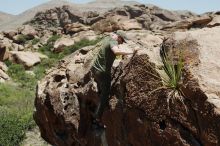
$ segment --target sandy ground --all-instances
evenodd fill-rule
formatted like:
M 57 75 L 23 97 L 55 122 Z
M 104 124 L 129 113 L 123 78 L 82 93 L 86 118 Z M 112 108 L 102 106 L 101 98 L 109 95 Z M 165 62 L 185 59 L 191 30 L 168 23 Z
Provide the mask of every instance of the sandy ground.
M 26 135 L 26 139 L 22 142 L 21 146 L 52 146 L 46 142 L 41 138 L 39 129 L 37 127 L 33 129 L 32 130 L 27 132 Z

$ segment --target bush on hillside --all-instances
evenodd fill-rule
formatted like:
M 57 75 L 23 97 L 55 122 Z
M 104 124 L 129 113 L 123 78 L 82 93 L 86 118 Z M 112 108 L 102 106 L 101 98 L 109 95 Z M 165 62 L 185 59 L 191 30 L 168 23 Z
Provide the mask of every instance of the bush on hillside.
M 20 35 L 19 34 L 17 39 L 18 43 L 23 44 L 25 44 L 30 38 L 26 35 L 21 34 Z

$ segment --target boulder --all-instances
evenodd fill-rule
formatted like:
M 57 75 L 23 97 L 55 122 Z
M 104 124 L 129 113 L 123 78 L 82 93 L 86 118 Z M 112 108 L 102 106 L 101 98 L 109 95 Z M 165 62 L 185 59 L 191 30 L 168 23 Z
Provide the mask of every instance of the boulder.
M 34 38 L 38 33 L 35 29 L 35 28 L 29 25 L 24 25 L 23 28 L 22 27 L 20 31 L 22 32 L 20 33 L 31 38 Z
M 18 34 L 18 32 L 13 30 L 5 32 L 4 33 L 4 34 L 7 38 L 12 39 L 13 39 L 14 36 Z
M 99 21 L 95 23 L 91 26 L 92 30 L 93 30 L 100 33 L 107 32 L 111 32 L 121 29 L 121 27 L 118 23 L 117 17 L 115 17 L 115 18 L 110 16 L 106 18 Z
M 220 97 L 219 93 L 220 85 L 220 80 L 219 76 L 220 68 L 220 62 L 218 61 L 217 61 L 220 55 L 219 44 L 220 31 L 220 27 L 218 25 L 217 27 L 211 28 L 205 28 L 198 30 L 194 31 L 182 32 L 176 32 L 175 34 L 175 38 L 176 40 L 180 40 L 186 38 L 193 40 L 192 39 L 196 40 L 198 42 L 199 56 L 197 57 L 194 56 L 194 59 L 198 57 L 198 64 L 194 65 L 192 68 L 192 73 L 198 81 L 199 86 L 201 90 L 203 90 L 204 94 L 206 94 L 207 98 L 208 96 L 207 101 L 213 104 L 215 108 L 216 113 L 220 114 Z
M 99 37 L 98 36 L 94 31 L 90 30 L 91 31 L 84 31 L 77 33 L 73 35 L 73 40 L 76 42 L 78 42 L 83 39 L 91 40 L 95 40 Z
M 206 26 L 210 21 L 211 23 L 212 19 L 210 16 L 203 15 L 205 16 L 203 16 L 196 18 L 192 19 L 191 21 L 193 25 L 191 26 L 194 27 L 201 27 L 199 28 Z
M 163 30 L 167 30 L 176 31 L 181 29 L 182 30 L 187 30 L 191 28 L 193 24 L 191 21 L 187 20 L 181 20 L 183 21 L 178 21 L 171 23 L 170 23 L 166 25 L 162 28 L 160 29 Z
M 54 44 L 54 49 L 51 51 L 56 52 L 62 52 L 65 47 L 69 46 L 74 45 L 75 41 L 71 38 L 61 37 L 61 38 L 57 40 Z
M 118 24 L 122 30 L 128 31 L 129 30 L 138 30 L 142 29 L 142 25 L 139 23 L 138 23 L 136 19 L 128 19 L 124 17 L 120 17 L 118 18 L 114 18 L 118 20 L 115 21 L 118 21 Z
M 165 21 L 170 21 L 172 22 L 177 21 L 182 19 L 180 17 L 177 13 L 163 9 L 160 8 L 156 6 L 152 6 L 151 9 L 151 14 L 156 16 L 162 20 Z
M 114 16 L 108 16 L 107 18 L 100 21 L 96 23 L 92 26 L 93 30 L 100 32 L 112 32 L 118 30 L 133 30 L 131 29 L 137 30 L 142 29 L 142 25 L 135 19 L 129 19 L 129 18 L 125 16 L 116 15 Z
M 9 55 L 8 56 L 8 52 L 5 45 L 4 44 L 0 42 L 0 61 L 4 61 L 4 60 L 8 59 Z
M 73 34 L 81 31 L 85 31 L 91 29 L 89 27 L 84 25 L 80 23 L 74 23 L 70 24 L 66 24 L 64 27 L 64 29 L 65 33 L 70 34 L 68 33 Z
M 192 69 L 188 69 L 184 74 L 183 83 L 183 101 L 176 99 L 172 99 L 172 102 L 168 102 L 171 97 L 172 90 L 167 88 L 163 88 L 162 80 L 158 71 L 161 67 L 157 66 L 153 58 L 154 49 L 160 50 L 158 44 L 161 40 L 155 36 L 150 36 L 138 45 L 143 49 L 143 53 L 135 55 L 131 57 L 125 57 L 112 71 L 111 94 L 108 109 L 107 107 L 101 120 L 107 127 L 105 131 L 101 132 L 101 136 L 95 136 L 91 123 L 91 118 L 98 101 L 97 85 L 92 75 L 89 70 L 90 69 L 89 62 L 93 53 L 93 49 L 88 49 L 89 51 L 83 53 L 79 50 L 60 61 L 60 63 L 49 71 L 45 78 L 40 81 L 37 87 L 35 103 L 36 111 L 34 114 L 34 118 L 40 129 L 42 137 L 52 145 L 67 145 L 65 146 L 80 145 L 99 146 L 103 145 L 118 146 L 132 145 L 137 146 L 158 146 L 162 145 L 191 146 L 201 145 L 214 146 L 218 146 L 220 141 L 219 124 L 220 114 L 217 109 L 219 101 L 217 97 L 219 94 L 219 84 L 217 76 L 218 68 L 218 62 L 213 59 L 219 56 L 219 49 L 217 50 L 219 28 L 215 27 L 216 29 L 212 30 L 206 29 L 191 31 L 193 37 L 198 40 L 198 48 L 201 52 L 201 61 L 199 65 L 193 64 Z M 84 61 L 79 63 L 76 60 L 79 53 Z M 152 40 L 150 46 L 156 46 L 151 49 L 146 46 L 148 40 Z M 211 79 L 202 82 L 197 77 Z M 182 38 L 185 33 L 178 32 Z M 159 56 L 159 52 L 155 51 L 155 55 Z M 213 41 L 207 39 L 212 36 Z M 218 95 L 210 98 L 210 96 L 214 94 Z M 200 86 L 209 86 L 207 89 Z M 212 65 L 207 66 L 208 61 Z
M 83 24 L 90 25 L 91 25 L 101 20 L 102 19 L 104 19 L 104 17 L 100 15 L 96 12 L 92 11 L 87 11 L 89 12 L 84 12 L 83 14 L 83 18 L 81 18 L 83 22 Z
M 5 72 L 9 69 L 8 68 L 5 63 L 0 61 L 0 69 Z
M 212 21 L 207 24 L 207 27 L 212 27 L 219 26 L 220 24 L 220 15 L 217 15 L 213 17 Z
M 29 68 L 41 62 L 40 57 L 34 53 L 32 52 L 26 51 L 28 52 L 18 51 L 10 51 L 10 55 L 9 59 L 14 62 L 20 64 L 24 65 L 25 68 Z
M 12 46 L 13 47 L 13 51 L 23 51 L 24 50 L 24 46 L 23 46 L 19 44 L 13 43 Z
M 0 69 L 0 83 L 4 83 L 5 81 L 10 80 L 10 78 L 4 71 Z
M 134 6 L 130 5 L 132 6 L 126 6 L 124 7 L 126 12 L 131 20 L 132 19 L 133 19 L 140 16 L 144 13 L 144 10 L 140 7 L 136 6 L 138 5 Z
M 0 43 L 4 46 L 5 46 L 7 50 L 9 49 L 13 49 L 13 44 L 12 46 L 13 41 L 5 37 L 2 37 L 4 38 L 0 40 Z
M 0 61 L 0 83 L 4 82 L 8 80 L 10 80 L 10 78 L 6 73 L 8 69 L 8 68 L 4 63 Z

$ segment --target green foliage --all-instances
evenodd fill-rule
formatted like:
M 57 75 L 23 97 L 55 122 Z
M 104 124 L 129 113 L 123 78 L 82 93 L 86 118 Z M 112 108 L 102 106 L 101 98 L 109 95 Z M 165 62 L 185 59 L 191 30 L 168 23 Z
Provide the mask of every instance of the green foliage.
M 22 44 L 25 44 L 29 39 L 30 38 L 26 35 L 21 34 L 19 35 L 18 36 L 17 41 Z
M 172 89 L 174 92 L 179 91 L 182 83 L 182 73 L 184 65 L 183 62 L 183 58 L 180 52 L 178 59 L 178 60 L 175 61 L 170 59 L 167 55 L 167 54 L 163 46 L 162 47 L 160 51 L 160 55 L 162 60 L 163 66 L 164 72 L 165 70 L 166 77 L 163 77 L 164 85 L 168 88 Z
M 47 44 L 53 43 L 60 38 L 61 38 L 61 35 L 55 35 L 51 36 L 47 41 Z
M 63 52 L 61 52 L 62 55 L 60 56 L 65 56 L 70 54 L 81 48 L 83 48 L 83 47 L 97 44 L 101 39 L 99 38 L 95 39 L 97 40 L 93 40 L 83 39 L 80 41 L 71 46 L 65 47 Z
M 25 135 L 25 131 L 30 128 L 34 126 L 35 125 L 30 125 L 32 118 L 32 114 L 31 112 L 27 113 L 22 113 L 25 115 L 20 115 L 13 113 L 7 113 L 6 111 L 2 111 L 6 113 L 0 115 L 1 116 L 0 123 L 0 141 L 1 145 L 8 146 L 13 146 L 17 145 L 24 139 Z
M 31 101 L 32 101 L 31 99 L 26 101 L 22 100 L 25 98 L 23 97 L 27 97 L 27 100 L 28 99 L 34 95 L 32 91 L 27 88 L 23 88 L 17 85 L 9 84 L 0 84 L 0 106 L 4 106 L 11 107 L 15 106 L 18 107 L 20 106 L 21 107 L 27 104 Z
M 12 65 L 8 66 L 8 70 L 7 72 L 10 77 L 15 81 L 17 82 L 23 87 L 31 89 L 34 89 L 37 81 L 35 77 L 33 75 L 27 74 L 25 71 L 25 67 L 24 69 L 23 65 L 17 64 L 10 64 Z
M 40 52 L 46 55 L 50 58 L 53 58 L 59 60 L 63 58 L 65 56 L 70 54 L 83 47 L 91 45 L 95 45 L 96 43 L 100 41 L 100 38 L 99 38 L 95 40 L 91 40 L 83 39 L 80 41 L 71 46 L 69 46 L 65 47 L 63 51 L 59 53 L 55 53 L 50 50 L 53 48 L 53 43 L 50 42 L 53 42 L 61 36 L 54 36 L 52 37 L 48 40 L 48 41 L 47 45 L 43 46 L 40 48 L 39 49 Z
M 25 135 L 25 131 L 35 126 L 35 124 L 32 117 L 33 109 L 33 104 L 34 91 L 32 91 L 28 89 L 22 88 L 14 84 L 8 84 L 4 83 L 6 84 L 0 84 L 0 136 L 0 145 L 7 146 L 14 146 L 19 144 L 23 139 Z
M 33 70 L 36 76 L 35 76 L 37 80 L 39 80 L 45 76 L 46 72 L 46 70 L 54 66 L 55 64 L 55 62 L 56 64 L 58 60 L 53 58 L 49 58 L 47 59 L 43 59 L 40 64 L 33 68 Z
M 39 38 L 34 38 L 32 41 L 32 45 L 38 44 L 37 43 L 41 40 Z
M 183 86 L 183 73 L 184 65 L 183 56 L 181 51 L 179 51 L 178 56 L 178 57 L 174 59 L 172 55 L 168 57 L 168 56 L 165 49 L 164 43 L 163 43 L 160 50 L 160 56 L 162 60 L 163 65 L 163 69 L 165 73 L 166 74 L 160 74 L 161 77 L 163 82 L 164 87 L 162 87 L 166 89 L 170 89 L 170 91 L 167 99 L 168 109 L 169 113 L 170 111 L 170 106 L 169 108 L 170 99 L 174 104 L 174 99 L 178 99 L 183 105 L 186 111 L 187 111 L 187 108 L 185 104 L 184 103 L 184 98 L 185 96 L 181 89 Z

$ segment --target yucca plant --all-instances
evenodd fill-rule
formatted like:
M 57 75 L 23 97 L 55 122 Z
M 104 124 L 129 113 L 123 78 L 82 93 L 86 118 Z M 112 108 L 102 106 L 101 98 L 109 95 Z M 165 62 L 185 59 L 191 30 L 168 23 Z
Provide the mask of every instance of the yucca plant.
M 180 50 L 179 54 L 175 60 L 167 55 L 165 48 L 164 43 L 161 45 L 160 52 L 160 56 L 162 60 L 163 66 L 164 74 L 160 74 L 161 77 L 163 82 L 164 88 L 169 89 L 171 90 L 169 97 L 167 98 L 168 108 L 169 108 L 170 99 L 173 103 L 174 99 L 179 99 L 183 104 L 185 106 L 183 99 L 184 95 L 181 89 L 181 88 L 183 85 L 183 72 L 184 66 L 183 55 L 181 51 Z M 186 107 L 185 108 L 186 110 Z
M 164 45 L 162 45 L 160 50 L 160 54 L 162 61 L 163 65 L 163 69 L 165 73 L 166 77 L 162 77 L 163 81 L 165 86 L 171 89 L 176 92 L 177 92 L 181 89 L 180 88 L 182 81 L 182 75 L 183 67 L 184 67 L 182 54 L 181 51 L 178 57 L 178 60 L 175 61 L 168 57 L 168 56 L 165 50 Z

